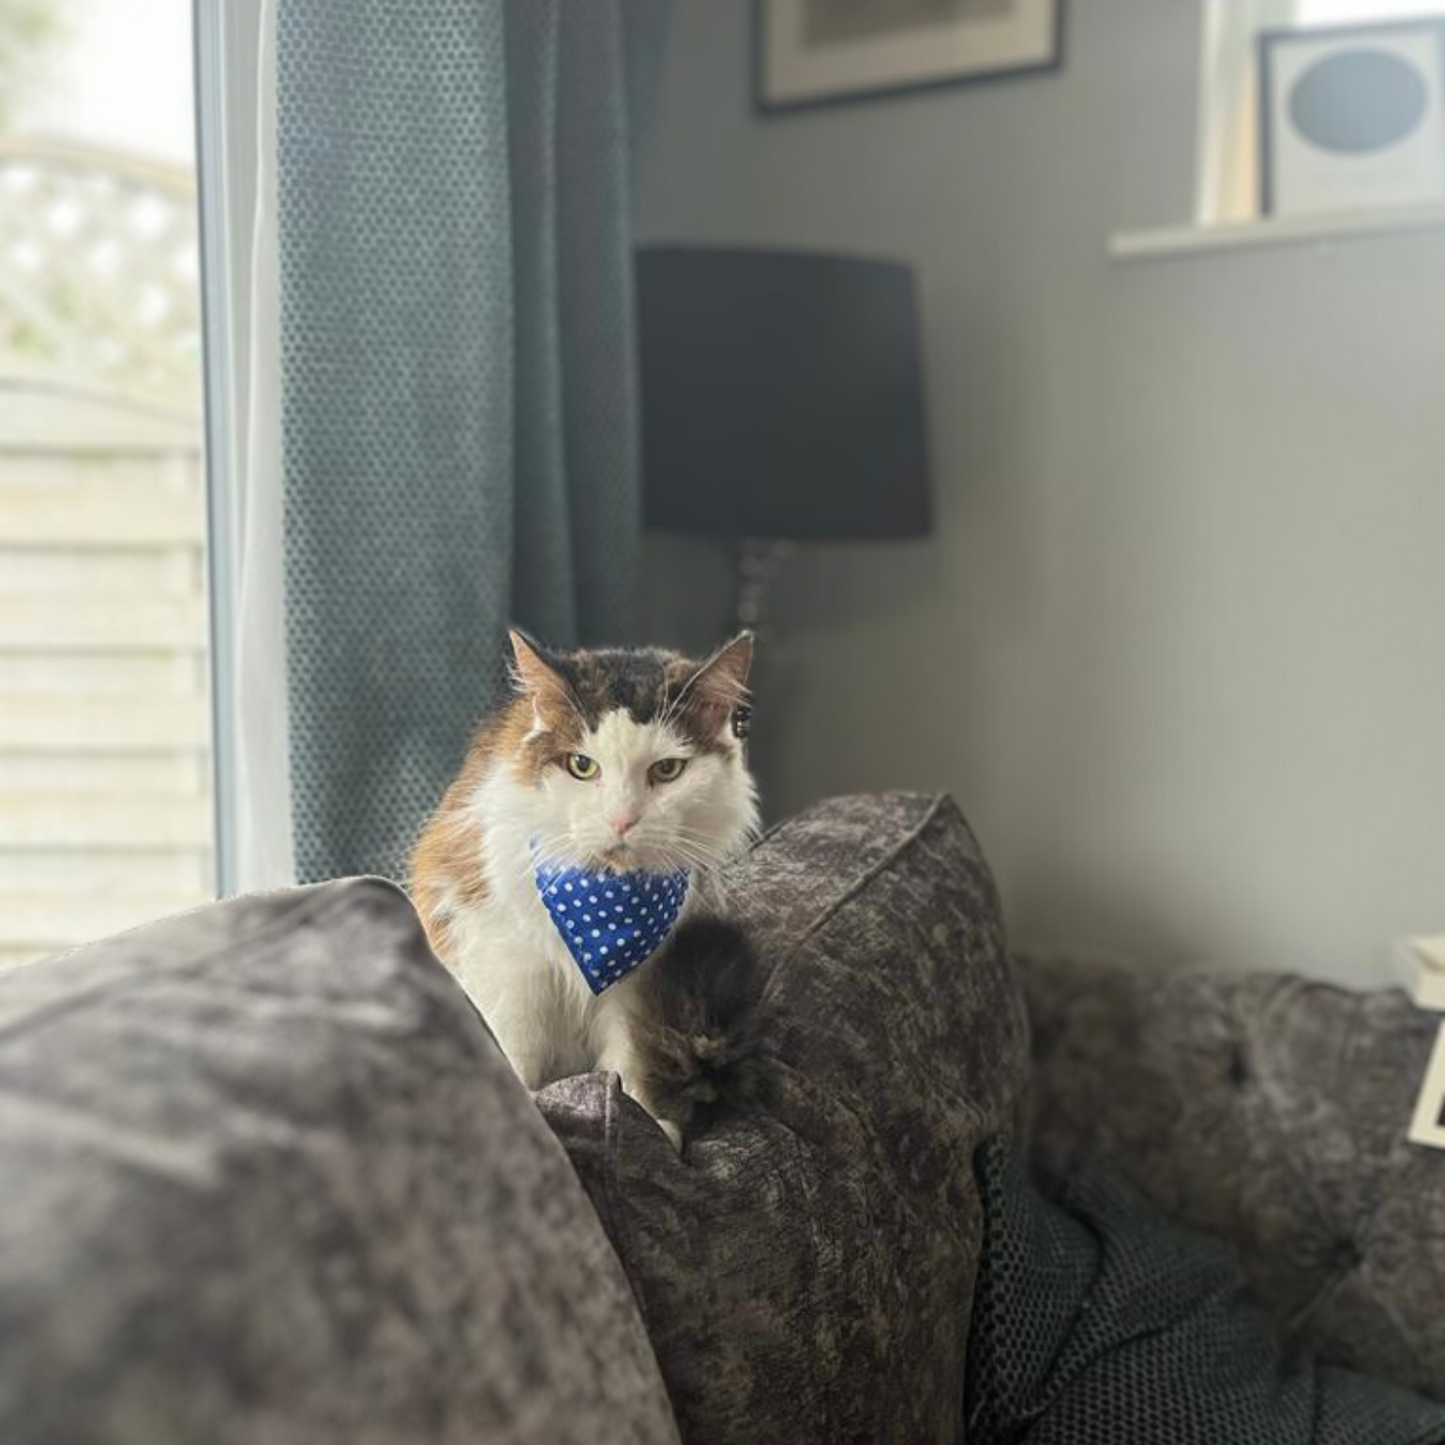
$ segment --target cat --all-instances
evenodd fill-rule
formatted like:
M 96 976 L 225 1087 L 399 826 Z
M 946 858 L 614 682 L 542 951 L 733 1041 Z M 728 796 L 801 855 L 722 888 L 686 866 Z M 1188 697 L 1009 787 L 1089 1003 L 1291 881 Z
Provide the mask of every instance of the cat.
M 457 975 L 524 1084 L 533 1091 L 557 1078 L 593 1069 L 617 1072 L 623 1089 L 656 1120 L 678 1151 L 693 1102 L 689 1089 L 661 1083 L 687 1046 L 661 1016 L 667 997 L 654 973 L 665 965 L 670 943 L 727 914 L 718 869 L 757 836 L 758 795 L 744 755 L 753 637 L 745 633 L 700 662 L 662 649 L 554 651 L 512 630 L 512 695 L 479 727 L 457 776 L 418 839 L 411 863 L 411 894 L 434 952 Z

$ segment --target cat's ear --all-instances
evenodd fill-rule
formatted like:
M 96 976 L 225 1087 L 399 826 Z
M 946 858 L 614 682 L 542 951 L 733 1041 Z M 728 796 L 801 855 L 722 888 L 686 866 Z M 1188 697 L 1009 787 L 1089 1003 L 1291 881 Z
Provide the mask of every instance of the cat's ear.
M 743 632 L 708 658 L 697 671 L 689 684 L 689 690 L 702 700 L 731 708 L 745 705 L 748 697 L 748 678 L 752 663 L 755 637 L 752 632 Z
M 551 694 L 567 698 L 569 690 L 566 681 L 546 658 L 540 646 L 519 629 L 513 628 L 508 631 L 513 656 L 511 672 L 518 691 L 532 697 L 534 701 Z

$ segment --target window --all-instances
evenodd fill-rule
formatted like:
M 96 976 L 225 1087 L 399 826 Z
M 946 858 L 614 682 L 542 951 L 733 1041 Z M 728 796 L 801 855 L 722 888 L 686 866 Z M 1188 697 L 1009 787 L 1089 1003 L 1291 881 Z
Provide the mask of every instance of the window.
M 1295 0 L 1296 24 L 1308 26 L 1357 23 L 1435 15 L 1445 10 L 1440 0 Z
M 152 0 L 144 7 L 115 5 L 114 0 L 4 0 L 0 5 L 0 965 L 20 962 L 213 897 L 200 327 L 189 0 Z
M 1258 77 L 1256 41 L 1260 31 L 1292 26 L 1316 27 L 1445 14 L 1445 0 L 1205 0 L 1195 220 L 1202 225 L 1247 221 L 1258 215 Z

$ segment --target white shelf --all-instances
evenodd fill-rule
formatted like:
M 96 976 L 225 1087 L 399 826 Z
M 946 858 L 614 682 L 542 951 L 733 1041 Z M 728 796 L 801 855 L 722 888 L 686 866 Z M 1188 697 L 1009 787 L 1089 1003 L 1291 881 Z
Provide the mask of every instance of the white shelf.
M 1326 243 L 1372 236 L 1445 229 L 1445 204 L 1313 216 L 1279 217 L 1213 225 L 1189 224 L 1114 232 L 1108 239 L 1109 258 L 1119 261 L 1157 260 L 1237 250 Z

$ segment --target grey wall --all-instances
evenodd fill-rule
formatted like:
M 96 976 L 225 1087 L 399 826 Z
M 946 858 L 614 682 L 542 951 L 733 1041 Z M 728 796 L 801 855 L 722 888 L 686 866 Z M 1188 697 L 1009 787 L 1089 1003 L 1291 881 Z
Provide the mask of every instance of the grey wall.
M 997 871 L 1017 940 L 1121 947 L 1160 960 L 1296 969 L 1365 983 L 1382 977 L 1391 936 L 1445 925 L 1445 232 L 1126 265 L 1105 260 L 1106 233 L 1121 226 L 1182 220 L 1191 195 L 1199 13 L 1184 0 L 1070 0 L 1064 73 L 764 119 L 751 113 L 748 5 L 680 0 L 652 149 L 643 173 L 643 230 L 647 237 L 812 247 L 910 259 L 920 272 L 938 497 L 939 536 L 927 545 L 807 548 L 778 591 L 782 636 L 769 656 L 756 730 L 771 813 L 837 789 L 946 786 L 965 806 Z M 650 580 L 655 630 L 690 640 L 715 629 L 727 605 L 725 561 L 703 544 L 657 543 Z

